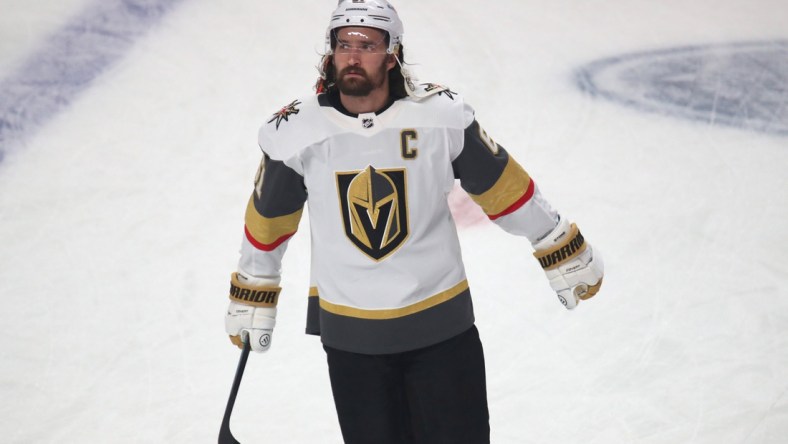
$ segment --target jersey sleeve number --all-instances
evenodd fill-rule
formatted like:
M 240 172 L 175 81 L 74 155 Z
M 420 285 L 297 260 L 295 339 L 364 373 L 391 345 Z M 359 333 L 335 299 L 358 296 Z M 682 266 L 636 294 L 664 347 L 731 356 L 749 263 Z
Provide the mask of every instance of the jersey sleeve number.
M 256 174 L 254 182 L 255 188 L 255 192 L 258 199 L 261 197 L 262 193 L 263 179 L 264 175 L 265 167 L 266 156 L 264 155 L 262 159 L 259 167 Z
M 486 132 L 480 125 L 479 128 L 479 135 L 480 139 L 483 143 L 493 155 L 498 155 L 499 149 L 498 145 L 494 141 Z

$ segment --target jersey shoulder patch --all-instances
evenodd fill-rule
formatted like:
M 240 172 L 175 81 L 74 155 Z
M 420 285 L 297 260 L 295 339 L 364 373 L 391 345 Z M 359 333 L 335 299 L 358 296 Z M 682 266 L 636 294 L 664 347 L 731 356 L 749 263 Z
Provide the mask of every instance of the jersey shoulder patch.
M 408 111 L 400 114 L 400 120 L 396 123 L 404 128 L 417 127 L 443 127 L 464 130 L 470 122 L 466 116 L 465 109 L 470 109 L 465 102 L 463 96 L 453 91 L 448 87 L 434 83 L 423 83 L 418 86 L 418 90 L 408 97 L 401 100 L 401 106 Z M 473 114 L 471 110 L 471 121 Z
M 434 83 L 425 83 L 420 85 L 424 88 L 424 90 L 427 94 L 432 95 L 436 94 L 439 96 L 443 96 L 453 101 L 457 93 L 453 91 L 447 86 L 442 85 Z
M 443 97 L 454 101 L 457 94 L 448 87 L 437 83 L 420 83 L 422 84 L 412 86 L 410 97 L 418 102 L 428 98 L 436 96 L 439 97 Z
M 269 124 L 274 124 L 277 131 L 283 122 L 289 122 L 291 116 L 299 114 L 300 111 L 299 106 L 303 103 L 297 99 L 291 102 L 273 114 L 271 118 L 266 122 Z
M 264 119 L 258 133 L 258 144 L 262 150 L 275 160 L 284 160 L 294 155 L 314 141 L 324 137 L 324 127 L 315 95 L 300 98 L 292 101 Z

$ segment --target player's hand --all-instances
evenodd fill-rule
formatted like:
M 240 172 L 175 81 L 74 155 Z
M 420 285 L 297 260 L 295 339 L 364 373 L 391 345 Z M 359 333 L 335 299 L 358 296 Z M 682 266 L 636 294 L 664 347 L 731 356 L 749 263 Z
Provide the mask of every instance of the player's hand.
M 240 271 L 237 273 L 233 273 L 231 278 L 230 301 L 225 317 L 225 329 L 232 343 L 243 349 L 244 340 L 249 340 L 252 351 L 265 352 L 270 348 L 273 330 L 276 322 L 278 296 L 281 290 L 278 278 L 252 277 Z
M 584 239 L 574 223 L 570 225 L 563 217 L 554 230 L 542 240 L 534 244 L 535 251 L 534 255 L 539 261 L 546 274 L 552 289 L 556 292 L 561 303 L 568 309 L 574 309 L 581 300 L 586 300 L 596 295 L 601 286 L 604 274 L 604 266 L 601 256 Z
M 232 301 L 229 304 L 225 318 L 225 329 L 230 337 L 231 342 L 241 348 L 243 347 L 243 341 L 248 340 L 253 351 L 260 352 L 264 352 L 268 350 L 271 344 L 273 329 L 276 323 L 276 318 L 277 308 L 272 308 L 256 307 Z

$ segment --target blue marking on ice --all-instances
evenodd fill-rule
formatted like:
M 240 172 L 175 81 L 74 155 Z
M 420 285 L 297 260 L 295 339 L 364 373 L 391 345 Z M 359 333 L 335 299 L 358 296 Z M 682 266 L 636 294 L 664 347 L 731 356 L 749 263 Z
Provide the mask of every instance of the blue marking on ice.
M 69 106 L 80 93 L 90 86 L 93 81 L 110 66 L 124 55 L 136 40 L 160 20 L 179 0 L 97 0 L 76 17 L 51 35 L 42 48 L 28 57 L 14 73 L 0 81 L 0 163 L 9 147 L 21 142 L 35 130 Z
M 644 111 L 657 112 L 714 125 L 719 124 L 778 135 L 788 135 L 788 41 L 765 41 L 675 48 L 635 53 L 594 61 L 577 70 L 575 79 L 579 87 L 590 95 L 603 98 Z

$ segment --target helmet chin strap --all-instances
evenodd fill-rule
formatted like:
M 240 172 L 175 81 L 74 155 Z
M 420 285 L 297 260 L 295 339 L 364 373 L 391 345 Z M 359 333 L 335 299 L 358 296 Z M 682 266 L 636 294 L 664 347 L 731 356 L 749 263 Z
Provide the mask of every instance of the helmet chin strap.
M 419 80 L 413 76 L 410 72 L 401 62 L 398 56 L 395 54 L 394 56 L 400 68 L 400 71 L 403 77 L 405 89 L 409 97 L 417 101 L 419 101 L 448 89 L 446 87 L 435 85 L 430 89 L 418 88 L 415 83 Z
M 419 99 L 416 93 L 416 88 L 413 80 L 415 80 L 409 70 L 404 66 L 400 60 L 399 56 L 395 52 L 394 57 L 400 68 L 400 71 L 403 77 L 404 81 L 404 86 L 408 96 Z

